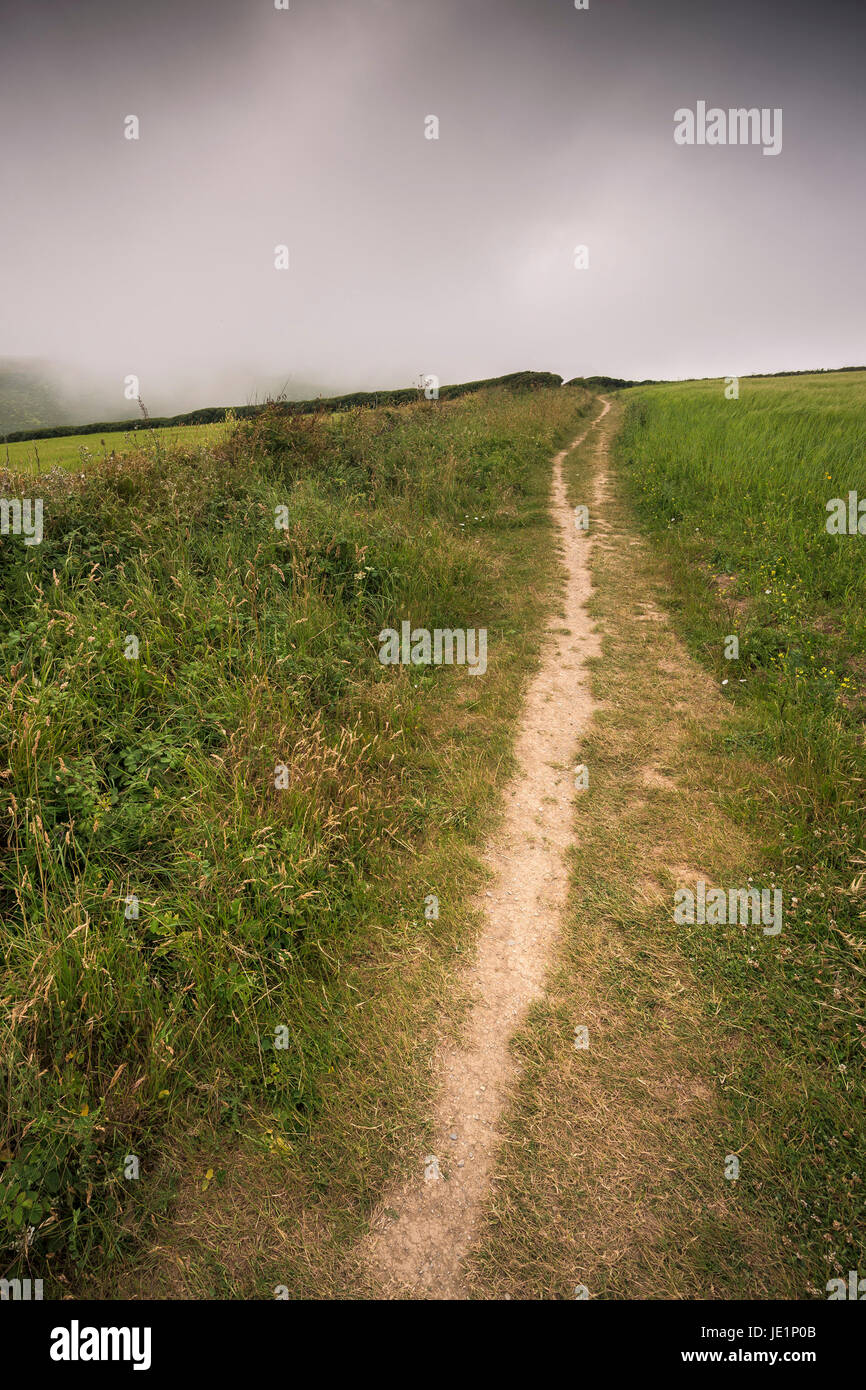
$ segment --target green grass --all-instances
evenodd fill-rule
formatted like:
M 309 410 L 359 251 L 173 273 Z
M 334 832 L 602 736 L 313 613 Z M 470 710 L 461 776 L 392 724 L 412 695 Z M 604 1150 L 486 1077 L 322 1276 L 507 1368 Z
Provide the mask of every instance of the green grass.
M 591 399 L 582 390 L 495 391 L 460 399 L 294 420 L 273 410 L 237 426 L 221 443 L 201 445 L 201 435 L 96 461 L 84 478 L 57 472 L 42 480 L 45 536 L 40 546 L 0 539 L 0 741 L 9 751 L 0 806 L 8 849 L 0 879 L 4 931 L 0 945 L 0 1268 L 53 1275 L 75 1289 L 112 1288 L 110 1270 L 168 1210 L 174 1190 L 163 1179 L 171 1154 L 187 1153 L 181 1187 L 201 1177 L 183 1146 L 192 1135 L 225 1147 L 260 1140 L 279 1164 L 292 1153 L 292 1190 L 324 1202 L 354 1238 L 393 1171 L 426 1078 L 439 969 L 472 938 L 464 898 L 481 873 L 470 854 L 495 808 L 523 680 L 536 652 L 552 565 L 547 555 L 549 461 Z M 487 627 L 489 672 L 380 666 L 377 632 L 406 618 L 418 627 Z M 225 1270 L 256 1221 L 249 1206 L 219 1253 L 204 1289 L 255 1290 L 255 1273 Z M 440 896 L 440 921 L 424 921 L 423 900 Z M 32 486 L 24 475 L 6 480 L 6 496 Z M 275 507 L 288 506 L 289 530 L 275 529 Z M 140 1160 L 140 1179 L 124 1176 L 128 1154 Z M 275 788 L 276 763 L 287 765 L 288 788 Z M 282 1267 L 283 1278 L 302 1289 L 306 1275 Z M 139 639 L 138 659 L 125 659 L 128 636 Z M 288 1028 L 288 1047 L 275 1048 L 276 1028 Z M 139 900 L 138 918 L 124 913 L 130 894 Z
M 228 429 L 225 423 L 186 426 L 83 434 L 16 442 L 0 445 L 0 464 L 12 471 L 40 473 L 54 468 L 88 470 L 98 461 L 104 461 L 113 454 L 121 455 L 144 448 L 163 449 L 176 446 L 193 447 L 217 443 L 225 437 Z
M 759 1048 L 731 1098 L 743 1135 L 756 1128 L 767 1138 L 766 1201 L 784 1216 L 790 1250 L 809 1251 L 812 1274 L 821 1289 L 819 1251 L 829 1260 L 827 1275 L 862 1266 L 863 1195 L 860 1177 L 866 1025 L 862 1008 L 866 967 L 864 811 L 866 680 L 866 536 L 828 535 L 826 502 L 854 491 L 866 496 L 866 373 L 740 382 L 740 400 L 725 400 L 722 383 L 701 383 L 631 392 L 619 450 L 633 501 L 665 564 L 672 591 L 671 611 L 679 631 L 729 701 L 734 721 L 714 736 L 715 757 L 754 770 L 724 796 L 725 809 L 762 847 L 765 866 L 785 892 L 786 920 L 773 970 L 751 983 L 741 957 L 708 932 L 688 938 L 695 967 L 711 983 L 728 1019 L 779 1049 L 785 1077 L 770 1087 Z M 725 638 L 739 636 L 739 660 L 724 658 Z
M 863 722 L 840 680 L 831 704 L 824 688 L 799 688 L 796 704 L 777 663 L 761 663 L 750 639 L 754 617 L 714 583 L 720 551 L 735 562 L 737 590 L 757 605 L 763 595 L 762 557 L 781 553 L 779 512 L 768 533 L 749 525 L 757 494 L 767 496 L 768 452 L 778 481 L 798 474 L 784 463 L 793 432 L 828 448 L 825 410 L 842 421 L 846 445 L 835 445 L 843 477 L 862 460 L 862 381 L 759 383 L 752 402 L 747 381 L 739 403 L 724 401 L 721 382 L 628 392 L 613 407 L 628 412 L 602 497 L 591 511 L 593 590 L 589 608 L 600 629 L 602 654 L 591 659 L 592 689 L 599 706 L 573 758 L 590 768 L 589 788 L 576 798 L 570 893 L 547 989 L 511 1042 L 521 1067 L 477 1247 L 469 1266 L 478 1298 L 571 1299 L 579 1283 L 600 1299 L 827 1299 L 826 1281 L 864 1267 L 864 938 L 861 888 Z M 784 930 L 774 938 L 751 926 L 675 925 L 674 890 L 701 877 L 718 886 L 777 885 L 783 893 Z M 796 525 L 816 495 L 824 501 L 816 466 L 782 515 L 792 531 L 784 553 L 802 557 L 812 542 Z M 572 504 L 592 498 L 597 455 L 591 438 L 564 462 Z M 809 603 L 828 604 L 821 564 L 803 570 Z M 834 633 L 862 621 L 837 583 Z M 779 638 L 797 631 L 780 605 L 761 614 Z M 720 651 L 740 619 L 741 661 L 725 662 Z M 589 1028 L 589 1048 L 574 1050 L 576 1024 Z M 725 1175 L 729 1154 L 741 1160 L 738 1179 Z M 829 723 L 826 740 L 805 738 Z
M 826 502 L 854 491 L 866 498 L 866 373 L 742 381 L 739 401 L 725 400 L 721 383 L 652 388 L 630 398 L 620 448 L 639 514 L 674 562 L 685 631 L 693 649 L 723 682 L 729 696 L 755 710 L 754 746 L 789 763 L 800 810 L 799 837 L 828 836 L 827 855 L 845 889 L 855 875 L 852 856 L 862 836 L 863 722 L 866 705 L 866 536 L 828 535 Z M 739 659 L 726 659 L 724 638 L 732 634 L 739 638 Z M 854 906 L 849 897 L 843 916 L 853 923 Z
M 738 675 L 753 672 L 795 704 L 823 712 L 839 709 L 839 698 L 858 684 L 851 668 L 866 646 L 866 570 L 862 537 L 828 535 L 826 502 L 854 490 L 866 497 L 866 372 L 769 380 L 742 380 L 739 401 L 725 400 L 721 383 L 658 387 L 631 394 L 621 443 L 644 519 L 667 536 L 683 558 L 703 561 L 715 575 L 735 577 L 727 597 L 746 600 L 742 629 L 747 648 Z

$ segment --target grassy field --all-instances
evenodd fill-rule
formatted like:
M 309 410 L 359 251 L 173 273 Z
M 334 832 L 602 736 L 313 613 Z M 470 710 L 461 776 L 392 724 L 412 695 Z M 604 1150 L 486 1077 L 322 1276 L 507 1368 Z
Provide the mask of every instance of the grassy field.
M 534 657 L 553 568 L 546 506 L 550 455 L 574 430 L 591 397 L 579 389 L 484 392 L 458 400 L 295 420 L 269 412 L 204 447 L 199 433 L 168 446 L 95 461 L 85 478 L 57 472 L 43 480 L 45 540 L 29 547 L 14 535 L 0 539 L 2 658 L 3 829 L 0 1063 L 0 1270 L 45 1276 L 47 1298 L 65 1290 L 116 1293 L 132 1269 L 148 1292 L 265 1296 L 274 1282 L 321 1295 L 329 1286 L 328 1250 L 360 1235 L 373 1202 L 418 1143 L 429 1107 L 431 1048 L 460 1002 L 443 996 L 447 964 L 473 942 L 466 897 L 483 876 L 474 849 L 496 808 L 523 682 Z M 490 665 L 483 680 L 457 668 L 380 666 L 377 632 L 406 618 L 423 627 L 486 627 Z M 142 1251 L 156 1232 L 173 1257 L 149 1273 Z M 168 1219 L 195 1204 L 188 1255 Z M 3 494 L 27 493 L 31 480 L 6 476 Z M 327 1231 L 308 1255 L 305 1222 Z M 439 897 L 439 918 L 424 916 L 427 895 Z
M 595 509 L 594 610 L 604 637 L 592 684 L 601 709 L 576 756 L 591 768 L 590 791 L 577 805 L 572 890 L 561 950 L 546 1000 L 532 1011 L 514 1044 L 523 1068 L 473 1274 L 479 1297 L 568 1298 L 582 1284 L 593 1298 L 827 1298 L 826 1282 L 865 1265 L 863 1192 L 866 934 L 864 930 L 864 618 L 866 537 L 826 534 L 826 501 L 866 487 L 866 382 L 861 374 L 740 383 L 740 401 L 728 401 L 718 382 L 642 389 L 619 398 L 624 418 L 605 502 Z M 702 877 L 711 884 L 780 888 L 784 928 L 775 938 L 747 926 L 675 925 L 672 914 L 674 888 Z M 597 465 L 589 445 L 568 460 L 572 501 L 587 501 Z M 576 1022 L 590 1030 L 587 1051 L 571 1045 Z M 726 638 L 739 636 L 739 659 L 725 659 Z M 736 1180 L 727 1177 L 732 1155 L 741 1165 Z
M 762 865 L 784 892 L 787 917 L 778 950 L 749 985 L 738 951 L 727 952 L 706 932 L 690 937 L 690 953 L 704 986 L 712 988 L 731 1020 L 776 1053 L 774 1065 L 758 1045 L 726 1101 L 741 1136 L 751 1135 L 761 1163 L 762 1190 L 751 1187 L 752 1200 L 772 1212 L 791 1265 L 823 1296 L 822 1270 L 834 1275 L 863 1266 L 864 1203 L 860 1168 L 864 1146 L 866 919 L 866 745 L 866 535 L 827 533 L 828 501 L 866 495 L 866 373 L 741 381 L 739 400 L 725 400 L 721 383 L 641 391 L 629 405 L 621 445 L 623 471 L 638 515 L 665 557 L 676 627 L 728 702 L 732 722 L 711 741 L 717 766 L 730 759 L 742 769 L 740 784 L 724 797 L 725 812 L 762 847 Z M 725 657 L 731 635 L 739 639 L 739 658 Z
M 10 471 L 40 473 L 54 468 L 88 470 L 97 462 L 104 461 L 113 454 L 120 455 L 144 449 L 159 451 L 177 446 L 194 447 L 214 444 L 224 439 L 228 428 L 224 422 L 148 430 L 108 432 L 83 434 L 0 444 L 0 466 L 6 466 Z
M 0 874 L 4 934 L 0 951 L 0 1273 L 45 1276 L 47 1295 L 230 1297 L 375 1297 L 355 1252 L 375 1205 L 427 1150 L 437 1043 L 458 1034 L 467 1009 L 453 967 L 471 955 L 478 923 L 467 904 L 486 879 L 476 854 L 498 813 L 516 721 L 558 580 L 547 508 L 550 458 L 593 404 L 585 390 L 555 387 L 294 419 L 272 411 L 224 430 L 145 442 L 42 479 L 45 537 L 38 547 L 0 538 L 0 741 L 10 749 L 0 801 L 8 852 Z M 610 482 L 590 514 L 600 539 L 592 559 L 603 654 L 592 663 L 598 712 L 577 753 L 591 770 L 590 794 L 577 797 L 571 893 L 549 991 L 513 1039 L 522 1069 L 471 1275 L 477 1297 L 572 1298 L 579 1284 L 596 1298 L 824 1298 L 826 1279 L 864 1267 L 862 1194 L 866 860 L 863 837 L 866 536 L 827 533 L 827 501 L 866 491 L 866 373 L 741 381 L 739 400 L 726 400 L 721 381 L 646 387 L 619 394 Z M 696 880 L 782 891 L 783 932 L 675 925 L 673 890 Z M 379 665 L 377 633 L 407 618 L 416 626 L 488 629 L 488 671 Z M 572 504 L 591 500 L 598 463 L 593 435 L 565 463 Z M 32 476 L 3 478 L 3 495 L 29 494 Z M 589 1027 L 590 1048 L 574 1049 L 575 1024 Z

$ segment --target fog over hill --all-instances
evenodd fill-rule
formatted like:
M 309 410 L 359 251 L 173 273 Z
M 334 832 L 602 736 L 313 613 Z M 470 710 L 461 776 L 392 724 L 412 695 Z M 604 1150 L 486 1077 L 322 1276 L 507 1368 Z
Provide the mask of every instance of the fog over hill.
M 127 420 L 140 414 L 137 401 L 124 395 L 124 379 L 107 371 L 86 370 L 66 363 L 36 358 L 0 357 L 0 435 L 60 425 L 79 425 L 94 421 Z M 174 415 L 201 407 L 243 405 L 284 394 L 288 399 L 297 400 L 336 394 L 329 383 L 309 380 L 283 373 L 204 366 L 199 372 L 155 381 L 146 398 L 142 387 L 142 398 L 150 416 Z

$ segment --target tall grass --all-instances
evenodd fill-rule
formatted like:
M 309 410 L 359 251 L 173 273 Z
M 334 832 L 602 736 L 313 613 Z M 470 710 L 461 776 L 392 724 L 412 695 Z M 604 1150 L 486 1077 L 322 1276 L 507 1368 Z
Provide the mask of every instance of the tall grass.
M 136 452 L 103 462 L 85 479 L 56 474 L 43 481 L 45 538 L 32 548 L 13 536 L 0 539 L 0 600 L 5 631 L 0 652 L 0 741 L 9 749 L 0 802 L 7 851 L 0 876 L 4 928 L 0 942 L 0 1269 L 67 1270 L 103 1262 L 138 1199 L 134 1160 L 152 1174 L 165 1138 L 200 1115 L 231 1130 L 265 1108 L 285 1137 L 308 1130 L 320 1106 L 322 1082 L 347 1059 L 346 1020 L 357 1005 L 344 966 L 404 911 L 388 894 L 394 868 L 445 826 L 471 837 L 475 810 L 430 741 L 446 719 L 445 743 L 482 730 L 503 673 L 532 647 L 507 568 L 511 537 L 544 523 L 549 457 L 590 402 L 583 390 L 499 391 L 453 400 L 293 420 L 275 409 L 239 424 L 223 444 Z M 377 632 L 406 618 L 421 627 L 488 627 L 490 671 L 483 680 L 449 668 L 382 668 Z M 3 495 L 32 494 L 34 480 L 5 476 Z M 286 789 L 275 787 L 276 764 L 287 767 Z M 126 659 L 130 635 L 139 641 L 138 659 Z M 281 506 L 288 507 L 288 529 L 274 525 Z

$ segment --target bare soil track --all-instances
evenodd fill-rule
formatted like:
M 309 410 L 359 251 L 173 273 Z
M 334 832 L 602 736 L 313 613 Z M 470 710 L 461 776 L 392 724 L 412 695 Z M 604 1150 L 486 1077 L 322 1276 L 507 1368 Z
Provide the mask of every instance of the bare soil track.
M 473 1244 L 500 1139 L 496 1128 L 515 1069 L 508 1044 L 531 1001 L 541 994 L 567 889 L 566 853 L 572 838 L 572 805 L 575 794 L 574 768 L 580 735 L 593 711 L 585 662 L 598 651 L 598 641 L 586 608 L 590 591 L 588 534 L 577 529 L 562 477 L 562 459 L 592 431 L 598 431 L 600 456 L 607 448 L 609 402 L 602 398 L 602 410 L 577 439 L 553 459 L 552 509 L 565 579 L 561 608 L 549 621 L 540 666 L 531 683 L 515 745 L 517 772 L 506 793 L 505 821 L 483 855 L 494 876 L 479 905 L 485 917 L 475 962 L 467 982 L 474 1002 L 463 1046 L 447 1048 L 438 1060 L 441 1081 L 430 1154 L 418 1154 L 417 1175 L 379 1206 L 361 1254 L 384 1296 L 450 1299 L 464 1297 L 463 1261 Z

